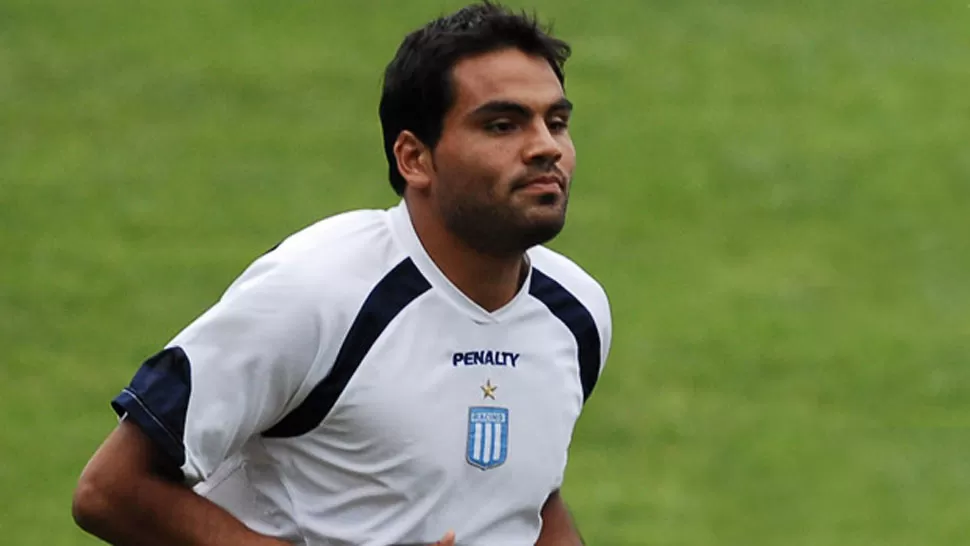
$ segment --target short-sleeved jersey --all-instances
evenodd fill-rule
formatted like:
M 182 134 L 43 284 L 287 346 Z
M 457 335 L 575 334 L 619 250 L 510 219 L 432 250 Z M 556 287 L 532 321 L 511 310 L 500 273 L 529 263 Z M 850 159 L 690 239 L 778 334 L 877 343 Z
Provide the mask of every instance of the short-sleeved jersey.
M 404 202 L 388 210 L 358 210 L 327 218 L 295 234 L 252 263 L 213 305 L 138 369 L 129 385 L 111 402 L 117 414 L 139 425 L 183 471 L 185 481 L 256 531 L 304 545 L 385 545 L 435 542 L 447 529 L 455 529 L 460 545 L 533 545 L 541 529 L 540 510 L 546 498 L 562 484 L 573 428 L 604 366 L 612 336 L 609 304 L 601 286 L 572 261 L 540 245 L 528 251 L 529 273 L 519 293 L 503 308 L 490 313 L 469 299 L 444 276 L 421 246 Z

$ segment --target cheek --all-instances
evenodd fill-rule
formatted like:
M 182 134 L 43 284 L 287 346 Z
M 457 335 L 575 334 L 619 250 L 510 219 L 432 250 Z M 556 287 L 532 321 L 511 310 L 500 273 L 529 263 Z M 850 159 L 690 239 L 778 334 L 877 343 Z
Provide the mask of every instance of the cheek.
M 457 201 L 466 201 L 470 199 L 474 201 L 491 200 L 491 196 L 495 190 L 497 177 L 488 157 L 470 147 L 466 147 L 460 151 L 452 150 L 447 154 L 442 154 L 437 162 L 436 193 L 443 202 L 453 203 Z
M 564 171 L 567 175 L 571 175 L 576 165 L 576 151 L 572 140 L 567 137 L 562 145 L 562 157 L 559 162 L 559 168 Z
M 454 152 L 443 167 L 447 167 L 447 177 L 457 184 L 478 192 L 485 192 L 489 186 L 493 186 L 509 176 L 515 167 L 514 161 L 510 161 L 508 152 L 494 146 L 478 146 L 470 145 Z
M 460 134 L 449 134 L 443 137 L 439 144 L 438 149 L 439 162 L 438 166 L 441 174 L 450 177 L 480 170 L 487 164 L 487 150 L 474 138 Z
M 491 139 L 480 135 L 462 134 L 455 132 L 443 138 L 438 147 L 439 159 L 436 163 L 438 178 L 449 187 L 443 191 L 450 194 L 461 193 L 487 200 L 503 199 L 511 184 L 523 171 L 520 154 L 522 144 L 514 139 Z M 570 150 L 570 158 L 575 154 Z M 568 170 L 571 175 L 571 165 Z

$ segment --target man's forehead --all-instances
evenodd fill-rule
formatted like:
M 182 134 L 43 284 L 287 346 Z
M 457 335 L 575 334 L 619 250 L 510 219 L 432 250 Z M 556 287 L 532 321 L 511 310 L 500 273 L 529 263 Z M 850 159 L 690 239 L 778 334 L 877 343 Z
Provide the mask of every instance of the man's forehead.
M 533 105 L 548 105 L 563 99 L 563 89 L 554 71 L 548 62 L 542 57 L 528 55 L 518 50 L 510 49 L 485 54 L 464 59 L 454 66 L 452 80 L 456 94 L 455 107 L 459 110 L 473 109 L 479 105 L 494 100 L 510 101 Z

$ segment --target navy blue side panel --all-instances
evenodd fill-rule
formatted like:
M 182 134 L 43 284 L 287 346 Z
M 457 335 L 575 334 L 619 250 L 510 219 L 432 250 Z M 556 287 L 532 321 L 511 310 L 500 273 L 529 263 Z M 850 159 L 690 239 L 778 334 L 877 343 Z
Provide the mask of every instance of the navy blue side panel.
M 185 463 L 185 456 L 183 440 L 187 410 L 191 391 L 191 376 L 189 359 L 180 347 L 172 347 L 161 351 L 144 362 L 135 374 L 128 387 L 111 401 L 112 408 L 120 416 L 127 415 L 125 419 L 136 423 L 168 457 L 180 467 Z
M 322 381 L 315 386 L 303 403 L 293 410 L 272 427 L 264 432 L 262 436 L 279 438 L 299 436 L 316 428 L 331 410 L 353 375 L 377 339 L 393 319 L 407 306 L 431 287 L 411 260 L 407 258 L 390 271 L 375 287 L 365 300 L 340 348 L 331 371 Z
M 577 298 L 556 281 L 537 269 L 533 269 L 531 285 L 529 290 L 531 295 L 539 300 L 561 321 L 568 327 L 577 342 L 580 377 L 584 395 L 584 401 L 589 398 L 598 379 L 601 366 L 601 342 L 596 324 L 590 312 Z

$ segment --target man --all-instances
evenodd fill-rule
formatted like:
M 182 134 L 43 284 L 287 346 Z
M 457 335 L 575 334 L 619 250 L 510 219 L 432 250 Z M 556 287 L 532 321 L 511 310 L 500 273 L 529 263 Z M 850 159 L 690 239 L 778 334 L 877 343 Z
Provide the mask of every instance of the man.
M 425 543 L 483 545 L 574 545 L 582 543 L 560 494 L 573 427 L 606 359 L 611 333 L 609 304 L 602 288 L 573 262 L 541 246 L 563 228 L 575 152 L 567 129 L 572 106 L 564 96 L 562 67 L 570 51 L 567 44 L 546 34 L 534 20 L 489 3 L 468 6 L 407 36 L 386 71 L 380 112 L 391 183 L 403 201 L 388 211 L 352 211 L 322 221 L 294 235 L 257 260 L 229 287 L 221 299 L 142 366 L 112 404 L 122 420 L 84 469 L 74 500 L 74 515 L 81 528 L 118 545 L 377 545 Z

